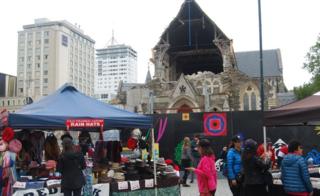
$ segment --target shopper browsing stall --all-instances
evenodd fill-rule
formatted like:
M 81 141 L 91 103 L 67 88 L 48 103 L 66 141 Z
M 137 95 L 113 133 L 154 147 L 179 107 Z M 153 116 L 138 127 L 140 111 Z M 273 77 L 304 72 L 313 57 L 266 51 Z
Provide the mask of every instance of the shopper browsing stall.
M 288 155 L 285 156 L 282 162 L 281 169 L 281 178 L 284 188 L 284 189 L 288 195 L 311 196 L 313 195 L 313 188 L 311 183 L 307 165 L 306 162 L 302 156 L 303 149 L 301 143 L 297 141 L 293 141 L 289 143 L 288 150 Z
M 82 154 L 78 152 L 74 152 L 74 148 L 72 140 L 68 138 L 65 138 L 62 143 L 63 147 L 63 151 L 60 157 L 58 162 L 57 169 L 61 174 L 62 175 L 61 186 L 63 192 L 65 196 L 71 196 L 73 193 L 73 196 L 80 196 L 81 194 L 81 190 L 85 183 L 84 174 L 83 176 L 82 170 L 85 169 L 85 162 L 84 158 Z

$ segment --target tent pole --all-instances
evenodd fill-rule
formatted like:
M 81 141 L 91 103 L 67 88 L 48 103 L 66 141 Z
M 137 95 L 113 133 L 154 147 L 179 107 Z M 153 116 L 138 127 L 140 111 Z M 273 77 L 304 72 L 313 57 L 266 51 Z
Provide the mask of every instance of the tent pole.
M 152 150 L 153 164 L 154 172 L 153 170 L 154 174 L 154 182 L 155 192 L 155 196 L 157 196 L 157 180 L 156 165 L 156 160 L 155 153 L 154 142 L 155 144 L 154 139 L 154 128 L 151 129 L 152 141 Z
M 264 148 L 264 152 L 267 153 L 267 147 L 266 134 L 266 126 L 263 126 L 263 138 Z

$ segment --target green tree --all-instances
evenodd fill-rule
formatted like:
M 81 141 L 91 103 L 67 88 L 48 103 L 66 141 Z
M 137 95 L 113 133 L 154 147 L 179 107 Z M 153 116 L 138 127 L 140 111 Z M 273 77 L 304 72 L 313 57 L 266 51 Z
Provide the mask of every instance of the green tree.
M 311 81 L 309 83 L 305 83 L 304 85 L 297 87 L 294 88 L 294 92 L 297 98 L 300 99 L 304 98 L 313 94 L 319 91 L 320 91 L 320 36 L 319 34 L 316 43 L 312 46 L 306 56 L 306 60 L 303 66 L 303 68 L 309 71 L 312 75 Z

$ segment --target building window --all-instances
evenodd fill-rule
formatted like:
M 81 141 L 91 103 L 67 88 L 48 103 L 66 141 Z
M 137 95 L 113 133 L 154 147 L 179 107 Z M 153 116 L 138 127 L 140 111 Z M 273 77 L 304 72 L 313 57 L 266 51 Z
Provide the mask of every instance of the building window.
M 46 55 L 48 54 L 44 55 L 44 59 L 48 60 L 46 59 L 48 59 L 48 55 Z
M 256 110 L 256 96 L 254 92 L 251 94 L 251 110 Z
M 49 36 L 49 31 L 45 31 L 44 34 L 45 36 Z
M 108 99 L 108 94 L 101 94 L 101 99 Z
M 48 78 L 44 78 L 43 81 L 44 83 L 48 83 Z
M 23 93 L 23 88 L 18 89 L 20 90 L 20 93 Z
M 36 95 L 40 95 L 40 87 L 35 87 L 35 93 Z
M 44 43 L 47 44 L 49 43 L 49 39 L 44 39 Z
M 248 111 L 249 109 L 249 97 L 247 93 L 245 93 L 243 97 L 243 103 L 244 111 Z
M 48 71 L 46 70 L 44 71 L 43 72 L 44 75 L 48 75 Z

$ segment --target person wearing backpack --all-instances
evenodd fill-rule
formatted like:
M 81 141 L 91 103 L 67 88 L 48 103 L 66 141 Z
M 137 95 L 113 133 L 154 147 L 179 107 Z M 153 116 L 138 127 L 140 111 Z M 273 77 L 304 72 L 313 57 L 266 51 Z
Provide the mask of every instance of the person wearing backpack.
M 244 176 L 245 176 L 243 184 L 244 188 L 243 195 L 248 196 L 268 196 L 269 192 L 267 186 L 272 183 L 272 176 L 268 170 L 271 165 L 271 158 L 272 152 L 264 152 L 261 156 L 256 153 L 258 145 L 256 141 L 252 139 L 247 139 L 244 143 L 244 147 L 242 155 L 243 171 Z
M 242 168 L 241 153 L 241 141 L 239 136 L 234 136 L 231 141 L 231 145 L 229 150 L 227 154 L 227 162 L 226 166 L 227 172 L 227 176 L 229 184 L 230 189 L 233 195 L 234 196 L 239 196 L 241 195 L 242 187 L 241 183 L 238 178 L 240 176 Z

